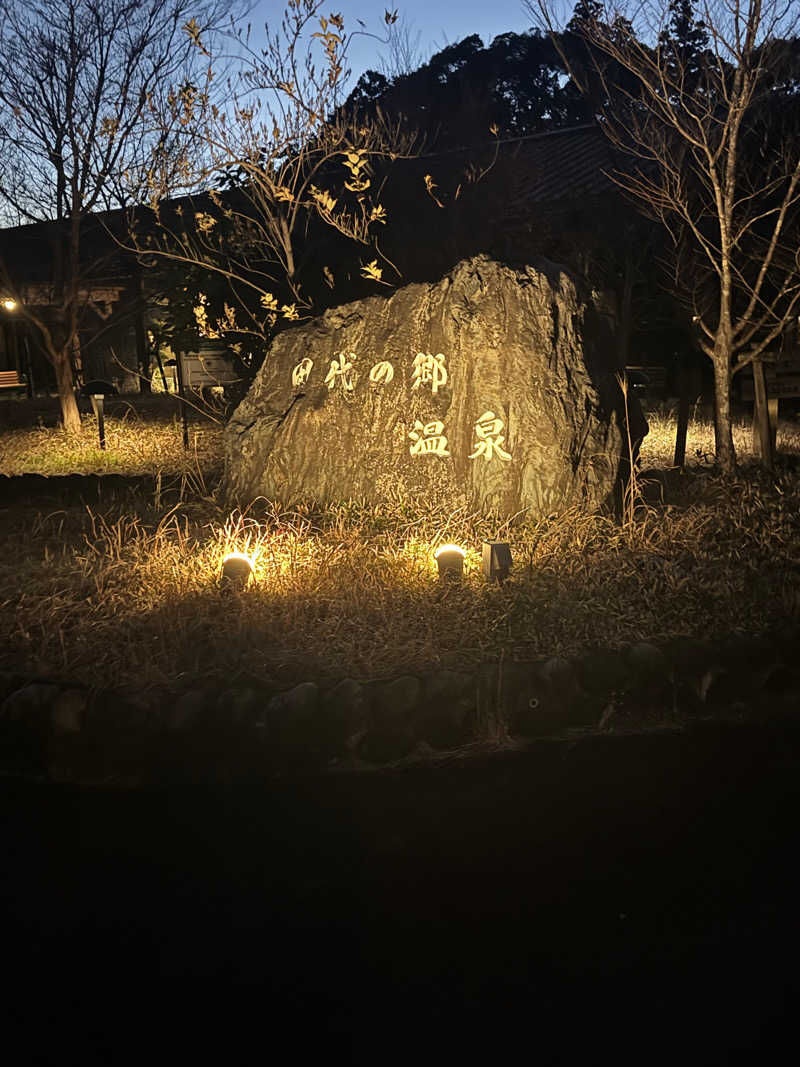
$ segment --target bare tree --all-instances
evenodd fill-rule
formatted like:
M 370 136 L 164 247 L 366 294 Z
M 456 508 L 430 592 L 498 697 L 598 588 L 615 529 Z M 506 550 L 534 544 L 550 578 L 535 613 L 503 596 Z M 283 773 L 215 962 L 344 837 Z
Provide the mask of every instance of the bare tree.
M 221 0 L 62 0 L 55 6 L 39 0 L 4 7 L 0 20 L 0 214 L 7 223 L 49 222 L 53 267 L 45 305 L 26 301 L 24 289 L 11 264 L 0 262 L 0 286 L 18 301 L 22 315 L 37 329 L 56 374 L 64 426 L 71 433 L 81 426 L 74 395 L 74 372 L 80 369 L 79 327 L 82 311 L 90 297 L 82 242 L 84 221 L 95 209 L 114 206 L 121 174 L 130 177 L 141 160 L 142 144 L 168 142 L 170 131 L 153 121 L 161 97 L 172 83 L 186 84 L 191 78 L 191 66 L 197 56 L 192 36 L 217 26 L 231 8 Z
M 363 248 L 361 275 L 381 284 L 388 262 L 380 251 L 379 232 L 387 217 L 380 200 L 381 180 L 375 169 L 413 151 L 414 135 L 405 133 L 400 122 L 389 123 L 379 114 L 368 117 L 342 105 L 349 39 L 340 15 L 323 16 L 323 0 L 291 0 L 277 29 L 266 28 L 266 41 L 257 49 L 246 34 L 235 39 L 239 74 L 226 82 L 231 96 L 221 104 L 219 66 L 227 61 L 224 50 L 216 52 L 199 34 L 194 43 L 207 60 L 205 79 L 175 94 L 168 122 L 205 150 L 183 174 L 189 199 L 177 205 L 168 200 L 175 187 L 170 177 L 161 178 L 158 152 L 152 159 L 150 201 L 158 224 L 137 233 L 137 247 L 146 262 L 169 261 L 212 274 L 226 283 L 229 300 L 215 309 L 206 293 L 200 292 L 195 314 L 201 335 L 212 338 L 226 335 L 234 347 L 243 334 L 268 337 L 279 318 L 295 320 L 311 306 L 306 284 L 310 271 L 333 287 L 333 273 L 308 240 L 309 228 L 318 224 Z M 387 26 L 397 16 L 386 11 Z
M 430 50 L 423 51 L 421 47 L 422 31 L 414 29 L 414 23 L 404 14 L 393 12 L 388 26 L 387 43 L 379 64 L 380 73 L 390 81 L 414 72 L 430 59 Z
M 690 305 L 701 348 L 713 364 L 716 403 L 715 430 L 717 460 L 724 471 L 734 470 L 735 458 L 731 429 L 731 387 L 734 374 L 771 349 L 800 310 L 800 262 L 797 243 L 800 188 L 800 142 L 794 93 L 777 77 L 788 41 L 798 29 L 798 5 L 778 0 L 697 0 L 649 0 L 627 6 L 590 0 L 580 3 L 566 33 L 555 21 L 550 0 L 526 0 L 526 9 L 550 32 L 579 88 L 594 98 L 601 124 L 613 143 L 626 153 L 629 161 L 615 176 L 620 185 L 667 226 L 675 244 L 676 286 Z M 783 107 L 794 108 L 793 121 L 784 121 Z

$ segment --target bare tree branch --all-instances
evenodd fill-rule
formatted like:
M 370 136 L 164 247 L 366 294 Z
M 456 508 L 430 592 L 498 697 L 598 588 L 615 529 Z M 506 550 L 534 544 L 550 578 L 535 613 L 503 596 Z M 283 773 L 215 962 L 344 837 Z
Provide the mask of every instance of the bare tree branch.
M 717 458 L 725 470 L 735 465 L 731 428 L 730 390 L 733 374 L 773 346 L 798 313 L 800 266 L 795 250 L 800 236 L 800 121 L 795 94 L 777 85 L 781 45 L 795 37 L 800 21 L 798 5 L 779 0 L 655 0 L 632 4 L 582 0 L 566 30 L 556 23 L 549 0 L 526 0 L 525 7 L 554 40 L 565 67 L 581 90 L 594 101 L 598 122 L 627 161 L 613 176 L 620 186 L 667 227 L 675 246 L 676 275 L 685 300 L 693 307 L 700 347 L 712 360 L 715 378 Z M 781 123 L 781 107 L 794 108 L 794 122 Z

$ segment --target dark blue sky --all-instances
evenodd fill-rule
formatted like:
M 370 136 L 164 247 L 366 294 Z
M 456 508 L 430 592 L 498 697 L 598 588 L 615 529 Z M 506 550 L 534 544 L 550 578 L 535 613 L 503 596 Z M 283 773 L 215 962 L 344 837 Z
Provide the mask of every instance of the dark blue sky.
M 381 34 L 384 28 L 383 14 L 387 7 L 398 10 L 415 36 L 418 31 L 421 35 L 419 47 L 423 60 L 449 43 L 454 43 L 473 33 L 478 33 L 487 44 L 497 35 L 507 32 L 521 32 L 531 26 L 531 18 L 523 9 L 522 0 L 406 0 L 402 3 L 398 0 L 389 4 L 382 0 L 331 0 L 330 5 L 323 7 L 323 13 L 338 12 L 344 17 L 346 31 L 351 32 L 359 29 L 357 18 L 363 20 L 371 31 Z M 369 68 L 380 69 L 381 48 L 378 42 L 364 38 L 353 40 L 349 54 L 350 64 L 355 76 Z M 285 5 L 283 0 L 261 0 L 250 17 L 254 27 L 266 21 L 279 23 Z

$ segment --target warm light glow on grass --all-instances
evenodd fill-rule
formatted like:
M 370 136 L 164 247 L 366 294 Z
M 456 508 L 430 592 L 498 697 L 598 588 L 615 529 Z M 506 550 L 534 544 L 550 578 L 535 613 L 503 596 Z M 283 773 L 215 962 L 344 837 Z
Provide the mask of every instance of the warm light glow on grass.
M 649 425 L 649 431 L 642 444 L 640 458 L 642 469 L 671 467 L 673 463 L 676 433 L 676 409 L 662 406 L 644 411 Z M 708 413 L 704 413 L 699 405 L 693 405 L 687 429 L 686 454 L 686 466 L 691 467 L 709 467 L 713 462 L 715 449 L 713 420 Z M 733 421 L 733 439 L 739 461 L 744 464 L 752 462 L 754 458 L 753 450 L 752 417 L 748 415 L 737 415 Z M 782 414 L 778 424 L 777 446 L 779 453 L 800 454 L 800 425 L 796 418 L 786 417 Z
M 453 544 L 444 544 L 446 545 L 439 546 L 434 553 L 434 559 L 438 561 L 441 554 L 448 553 L 454 553 L 461 556 L 462 560 L 466 555 L 466 550 L 460 546 Z
M 238 560 L 245 562 L 252 569 L 254 565 L 251 557 L 244 553 L 236 551 L 226 554 L 223 561 L 223 565 L 229 561 Z
M 558 516 L 510 523 L 430 499 L 408 498 L 390 487 L 380 502 L 347 501 L 326 507 L 256 501 L 244 512 L 221 510 L 213 485 L 179 473 L 185 461 L 177 425 L 151 428 L 132 414 L 114 423 L 119 457 L 131 472 L 172 462 L 175 476 L 96 498 L 22 499 L 0 510 L 0 633 L 0 669 L 39 677 L 55 673 L 94 685 L 100 671 L 117 685 L 171 692 L 191 684 L 221 693 L 230 686 L 272 689 L 310 680 L 370 679 L 445 669 L 464 671 L 502 656 L 521 661 L 580 654 L 587 647 L 619 648 L 642 640 L 654 643 L 710 634 L 764 633 L 800 616 L 800 584 L 794 581 L 800 536 L 800 474 L 787 464 L 778 486 L 742 475 L 734 484 L 707 471 L 671 480 L 663 507 L 641 507 L 629 523 L 575 509 Z M 96 430 L 72 444 L 57 430 L 4 431 L 0 468 L 25 469 L 68 471 L 83 447 L 96 447 Z M 481 576 L 481 544 L 507 541 L 514 558 L 514 580 L 500 588 Z M 255 569 L 244 596 L 226 596 L 219 583 L 223 561 L 234 553 L 249 559 Z M 433 575 L 445 549 L 464 565 L 461 582 L 437 582 Z M 674 443 L 674 422 L 651 415 L 668 464 Z M 778 438 L 800 453 L 800 429 L 785 417 Z M 695 426 L 712 439 L 713 426 Z
M 160 420 L 138 416 L 136 411 L 117 398 L 110 412 L 106 403 L 105 420 L 106 450 L 98 449 L 97 425 L 93 416 L 83 418 L 80 433 L 71 435 L 59 428 L 47 427 L 3 429 L 0 451 L 0 474 L 13 475 L 32 473 L 54 476 L 71 474 L 110 473 L 128 475 L 199 476 L 213 480 L 221 468 L 221 427 L 209 422 L 198 423 L 190 429 L 190 450 L 186 452 L 182 449 L 180 424 L 176 407 L 165 406 Z
M 251 576 L 256 581 L 264 577 L 264 566 L 258 566 L 264 556 L 267 531 L 257 520 L 237 510 L 232 512 L 222 526 L 212 523 L 211 527 L 214 538 L 218 563 L 216 569 L 218 573 L 221 567 L 223 577 L 244 587 L 249 581 Z

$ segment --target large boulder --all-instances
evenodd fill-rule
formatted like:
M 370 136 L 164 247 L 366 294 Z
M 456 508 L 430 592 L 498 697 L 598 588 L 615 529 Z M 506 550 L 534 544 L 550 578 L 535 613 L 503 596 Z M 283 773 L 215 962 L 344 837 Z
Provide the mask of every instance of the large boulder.
M 277 336 L 246 397 L 235 412 L 225 432 L 226 497 L 243 505 L 260 496 L 279 501 L 409 498 L 539 518 L 578 504 L 595 509 L 609 498 L 624 468 L 628 449 L 622 396 L 615 374 L 613 326 L 590 301 L 581 301 L 575 281 L 561 268 L 543 259 L 517 269 L 482 256 L 461 263 L 436 284 L 411 284 L 385 297 L 373 297 L 327 311 L 324 315 Z M 634 437 L 642 435 L 643 420 L 635 398 L 628 398 L 635 409 Z

